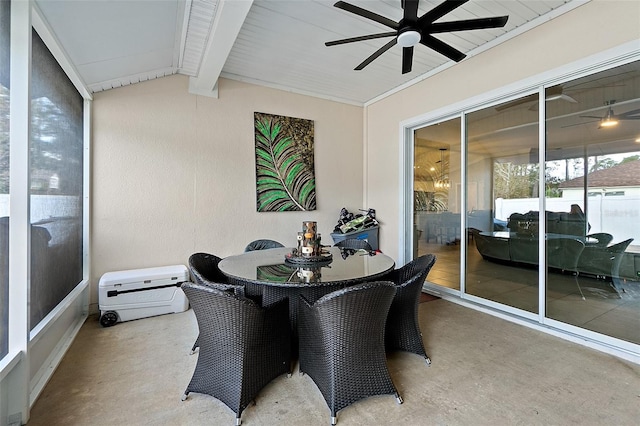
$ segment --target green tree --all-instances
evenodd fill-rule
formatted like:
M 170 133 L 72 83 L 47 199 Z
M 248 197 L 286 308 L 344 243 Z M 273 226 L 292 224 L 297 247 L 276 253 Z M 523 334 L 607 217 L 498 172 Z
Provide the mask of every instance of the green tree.
M 513 198 L 529 198 L 538 196 L 538 178 L 539 174 L 537 164 L 524 164 L 502 163 L 496 162 L 494 165 L 494 192 L 496 198 L 512 199 Z
M 82 170 L 82 129 L 72 125 L 73 121 L 59 108 L 46 97 L 33 99 L 31 104 L 32 112 L 30 152 L 30 167 L 32 184 L 37 180 L 46 179 L 45 186 L 32 190 L 32 193 L 41 193 L 75 195 L 81 194 Z M 48 178 L 54 174 L 58 176 L 60 186 L 56 188 L 49 188 Z
M 626 157 L 621 160 L 619 164 L 623 164 L 634 161 L 640 160 L 640 155 L 631 155 L 633 156 Z
M 614 160 L 611 158 L 606 157 L 604 158 L 598 159 L 596 156 L 596 160 L 595 162 L 589 170 L 590 173 L 595 171 L 600 170 L 611 168 L 617 165 L 618 163 Z

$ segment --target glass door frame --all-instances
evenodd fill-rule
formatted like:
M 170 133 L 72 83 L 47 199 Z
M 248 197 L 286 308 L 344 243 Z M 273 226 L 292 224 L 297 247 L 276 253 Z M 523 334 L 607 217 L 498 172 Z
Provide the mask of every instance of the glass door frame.
M 552 86 L 628 63 L 640 60 L 640 52 L 632 42 L 619 47 L 551 71 L 434 111 L 400 122 L 401 198 L 404 214 L 400 215 L 399 234 L 399 253 L 398 264 L 402 265 L 413 259 L 413 190 L 414 132 L 418 129 L 452 118 L 461 117 L 461 180 L 462 184 L 461 211 L 466 211 L 467 197 L 466 181 L 467 139 L 465 119 L 466 114 L 535 93 L 539 99 L 545 99 L 545 90 Z M 632 343 L 594 332 L 546 317 L 546 291 L 547 273 L 546 244 L 539 244 L 538 287 L 539 310 L 537 314 L 532 314 L 465 293 L 466 251 L 467 241 L 461 245 L 460 262 L 461 274 L 460 291 L 432 285 L 426 282 L 424 288 L 430 293 L 522 324 L 635 362 L 640 362 L 640 346 Z M 545 188 L 546 137 L 546 113 L 545 102 L 539 102 L 538 119 L 538 156 L 539 188 Z M 539 241 L 545 241 L 546 223 L 541 219 L 538 232 Z M 546 198 L 543 193 L 538 202 L 539 211 L 545 212 Z M 461 214 L 461 229 L 466 231 L 466 216 Z

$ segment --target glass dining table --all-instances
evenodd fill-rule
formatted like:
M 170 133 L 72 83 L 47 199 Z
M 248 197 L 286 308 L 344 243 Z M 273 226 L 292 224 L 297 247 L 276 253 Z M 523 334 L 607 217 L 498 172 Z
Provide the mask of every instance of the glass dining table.
M 370 254 L 362 251 L 349 254 L 343 258 L 343 253 L 339 247 L 329 247 L 324 249 L 331 257 L 331 261 L 311 262 L 302 264 L 289 262 L 284 259 L 293 252 L 294 248 L 278 248 L 252 251 L 227 257 L 221 260 L 218 266 L 221 272 L 229 278 L 230 282 L 243 285 L 247 296 L 253 299 L 260 299 L 263 307 L 285 298 L 289 298 L 289 311 L 293 336 L 297 339 L 297 312 L 298 300 L 301 295 L 307 300 L 312 303 L 324 295 L 336 290 L 365 281 L 373 281 L 381 278 L 396 266 L 392 258 L 381 253 Z
M 278 248 L 252 251 L 227 257 L 220 261 L 219 268 L 230 279 L 267 287 L 272 286 L 288 288 L 295 287 L 301 287 L 306 288 L 316 286 L 331 285 L 337 283 L 359 282 L 372 280 L 385 274 L 394 268 L 395 263 L 392 258 L 381 253 L 371 255 L 365 252 L 356 252 L 347 256 L 343 259 L 341 250 L 337 247 L 324 248 L 331 256 L 331 262 L 325 262 L 291 263 L 285 260 L 286 256 L 292 253 L 293 248 Z

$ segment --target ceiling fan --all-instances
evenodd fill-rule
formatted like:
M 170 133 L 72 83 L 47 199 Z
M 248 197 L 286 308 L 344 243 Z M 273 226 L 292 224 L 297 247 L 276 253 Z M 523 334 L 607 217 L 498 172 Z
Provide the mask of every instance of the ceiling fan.
M 339 1 L 333 5 L 338 8 L 379 23 L 393 29 L 394 31 L 366 35 L 327 42 L 325 46 L 332 46 L 361 41 L 389 37 L 395 37 L 372 54 L 356 67 L 355 70 L 361 70 L 393 46 L 398 44 L 403 47 L 402 62 L 402 74 L 408 73 L 412 70 L 413 47 L 419 43 L 434 50 L 452 60 L 458 62 L 465 58 L 465 54 L 436 38 L 432 34 L 480 29 L 501 28 L 507 23 L 508 16 L 493 17 L 444 22 L 434 22 L 470 0 L 446 0 L 420 17 L 418 17 L 418 6 L 419 0 L 401 0 L 401 5 L 404 11 L 402 19 L 398 22 L 343 1 Z
M 580 115 L 581 118 L 593 118 L 600 123 L 598 128 L 606 128 L 616 126 L 620 121 L 627 120 L 640 120 L 640 109 L 631 110 L 621 114 L 614 114 L 612 107 L 616 100 L 611 100 L 604 103 L 608 106 L 607 113 L 603 116 Z M 595 121 L 588 121 L 590 122 L 579 123 L 582 124 L 587 124 Z

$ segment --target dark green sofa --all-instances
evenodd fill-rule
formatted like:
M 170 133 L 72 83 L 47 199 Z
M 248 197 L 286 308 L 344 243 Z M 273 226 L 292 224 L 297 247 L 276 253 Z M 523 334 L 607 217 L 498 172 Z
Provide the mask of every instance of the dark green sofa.
M 572 206 L 572 212 L 546 212 L 547 252 L 548 265 L 553 268 L 607 278 L 618 277 L 620 265 L 625 250 L 634 239 L 630 239 L 614 244 L 608 244 L 614 239 L 610 234 L 600 233 L 585 235 L 590 226 L 581 210 L 578 206 Z M 531 211 L 523 214 L 514 212 L 508 219 L 509 234 L 493 233 L 471 230 L 478 251 L 485 259 L 533 265 L 537 265 L 539 249 L 538 230 L 539 215 L 537 211 Z

